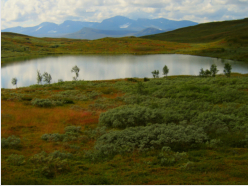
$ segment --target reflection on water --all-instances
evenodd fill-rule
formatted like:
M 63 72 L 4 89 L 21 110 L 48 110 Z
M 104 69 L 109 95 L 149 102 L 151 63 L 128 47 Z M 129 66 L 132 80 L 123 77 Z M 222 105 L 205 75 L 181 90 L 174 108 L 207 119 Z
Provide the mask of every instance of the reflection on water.
M 9 64 L 1 67 L 1 88 L 14 88 L 10 80 L 15 77 L 18 79 L 18 87 L 28 86 L 36 83 L 37 69 L 42 73 L 47 72 L 51 74 L 52 78 L 52 82 L 57 82 L 59 78 L 70 82 L 75 74 L 71 73 L 71 69 L 76 65 L 80 68 L 79 77 L 80 80 L 96 80 L 113 79 L 131 77 L 152 77 L 151 71 L 159 69 L 161 77 L 164 65 L 167 65 L 169 69 L 169 75 L 198 75 L 201 68 L 205 69 L 209 69 L 212 64 L 216 64 L 220 74 L 223 73 L 224 64 L 220 59 L 187 55 L 169 54 L 163 54 L 159 55 L 108 55 L 74 56 L 63 56 L 49 57 L 37 59 L 26 60 L 21 62 Z M 232 72 L 248 73 L 248 64 L 237 62 L 229 61 L 232 65 Z

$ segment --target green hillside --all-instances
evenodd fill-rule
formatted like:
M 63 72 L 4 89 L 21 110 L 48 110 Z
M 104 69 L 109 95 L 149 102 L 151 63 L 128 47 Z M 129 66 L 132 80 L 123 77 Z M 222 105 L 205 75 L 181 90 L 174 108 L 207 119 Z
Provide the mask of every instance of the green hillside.
M 216 41 L 224 39 L 228 42 L 242 46 L 244 45 L 248 46 L 248 18 L 244 18 L 246 19 L 230 21 L 217 22 L 213 22 L 201 24 L 195 26 L 187 27 L 168 32 L 159 34 L 146 36 L 142 37 L 142 38 L 158 40 L 170 41 L 174 42 L 193 43 L 204 43 Z
M 163 41 L 170 42 L 175 42 L 179 44 L 186 43 L 190 44 L 190 47 L 179 52 L 179 53 L 213 57 L 243 61 L 248 62 L 248 18 L 240 20 L 217 22 L 206 23 L 195 26 L 188 27 L 164 33 L 141 37 L 147 39 Z

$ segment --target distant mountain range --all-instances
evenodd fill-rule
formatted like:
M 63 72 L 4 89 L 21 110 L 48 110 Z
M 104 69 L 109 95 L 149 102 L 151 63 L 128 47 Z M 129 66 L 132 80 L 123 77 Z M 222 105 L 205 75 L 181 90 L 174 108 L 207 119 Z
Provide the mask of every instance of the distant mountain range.
M 103 30 L 85 27 L 84 28 L 77 32 L 61 36 L 61 37 L 75 39 L 88 39 L 92 40 L 97 39 L 108 37 L 116 37 L 114 38 L 129 36 L 134 36 L 138 37 L 148 35 L 161 33 L 166 31 L 165 30 L 161 30 L 154 28 L 147 28 L 141 31 L 120 30 Z
M 94 22 L 66 21 L 59 25 L 52 23 L 48 22 L 44 22 L 37 26 L 31 27 L 19 27 L 8 28 L 1 31 L 4 32 L 12 32 L 31 36 L 40 37 L 60 37 L 80 39 L 97 39 L 105 37 L 114 37 L 135 36 L 140 37 L 138 36 L 150 35 L 164 32 L 174 30 L 179 28 L 197 25 L 198 23 L 190 21 L 175 21 L 162 18 L 156 19 L 139 19 L 135 20 L 131 19 L 121 16 L 117 16 L 104 20 L 100 23 Z

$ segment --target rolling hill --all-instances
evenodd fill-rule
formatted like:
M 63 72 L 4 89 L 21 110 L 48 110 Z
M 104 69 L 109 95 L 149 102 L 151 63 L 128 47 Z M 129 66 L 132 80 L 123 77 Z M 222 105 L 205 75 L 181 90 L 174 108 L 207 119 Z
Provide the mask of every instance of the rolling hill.
M 244 18 L 246 19 L 227 21 L 206 23 L 179 29 L 164 33 L 140 37 L 146 39 L 163 41 L 181 43 L 191 43 L 191 49 L 189 48 L 185 50 L 187 54 L 223 58 L 241 61 L 248 61 L 248 18 Z
M 248 42 L 248 18 L 245 18 L 245 19 L 229 21 L 218 22 L 214 22 L 206 23 L 179 29 L 164 33 L 142 37 L 142 38 L 167 41 L 178 42 L 183 43 L 181 42 L 188 43 L 204 43 L 221 40 L 221 39 L 225 39 L 226 41 L 238 44 L 247 44 Z

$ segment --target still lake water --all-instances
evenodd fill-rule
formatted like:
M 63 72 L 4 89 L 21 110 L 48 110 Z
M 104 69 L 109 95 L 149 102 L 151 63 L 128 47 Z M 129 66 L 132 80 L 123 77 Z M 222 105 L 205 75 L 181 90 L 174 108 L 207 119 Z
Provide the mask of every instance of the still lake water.
M 79 80 L 102 80 L 123 78 L 132 77 L 137 77 L 141 78 L 146 77 L 152 77 L 151 71 L 156 70 L 160 70 L 160 78 L 162 75 L 162 70 L 165 64 L 169 69 L 169 75 L 198 75 L 201 68 L 205 69 L 209 69 L 212 64 L 216 64 L 220 74 L 223 73 L 224 64 L 220 59 L 187 55 L 173 54 L 157 54 L 155 55 L 95 55 L 73 56 L 61 56 L 40 58 L 11 63 L 1 67 L 1 88 L 16 88 L 11 83 L 12 78 L 16 77 L 18 80 L 17 86 L 20 87 L 36 84 L 37 70 L 40 70 L 41 73 L 48 72 L 52 77 L 52 83 L 57 82 L 59 78 L 70 82 L 75 74 L 70 71 L 76 64 L 80 69 L 79 76 Z M 248 64 L 246 63 L 236 62 L 228 60 L 224 62 L 230 62 L 232 66 L 232 72 L 248 73 Z

